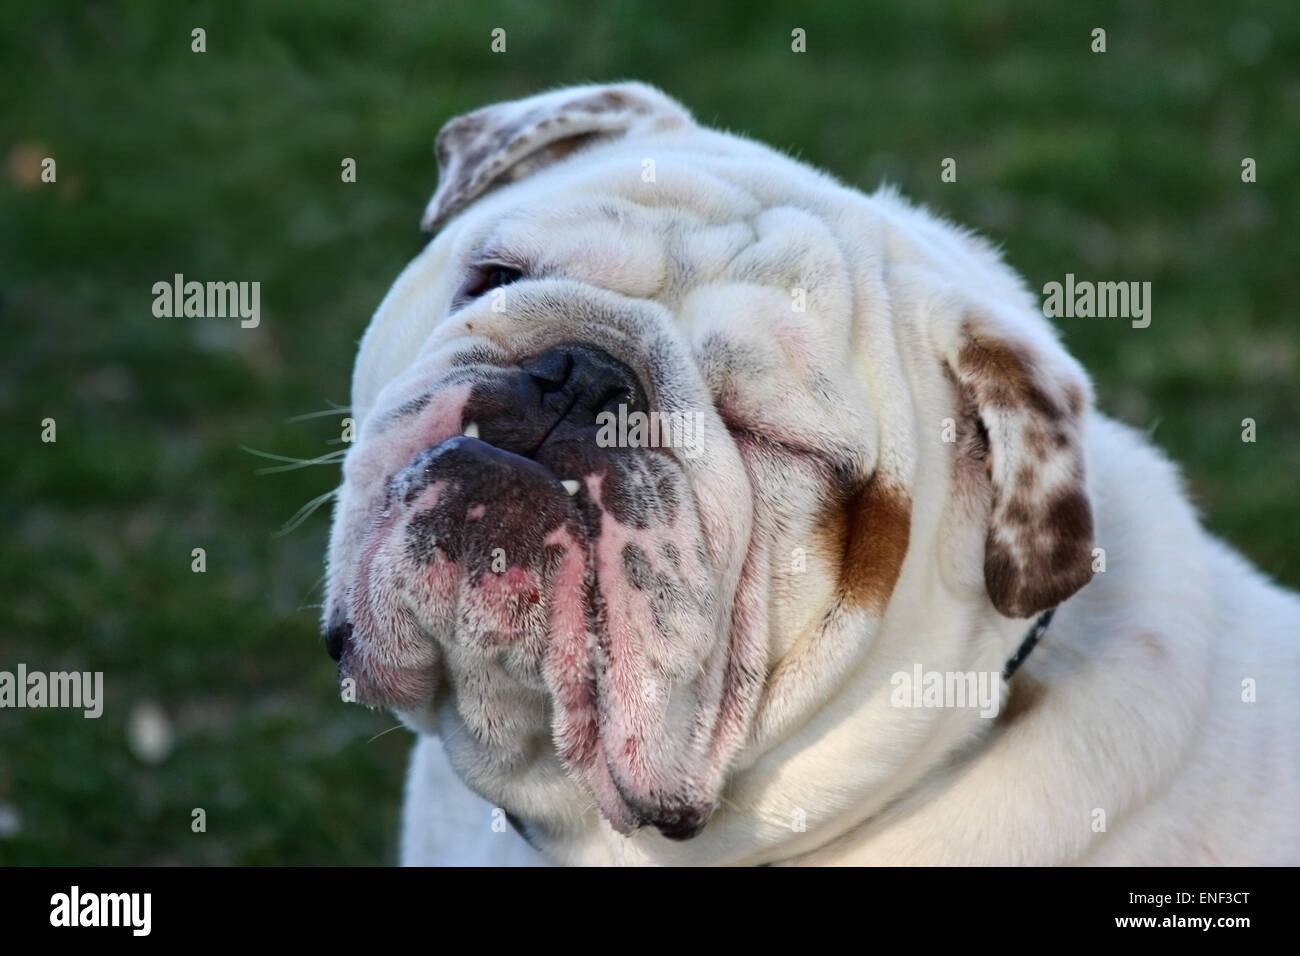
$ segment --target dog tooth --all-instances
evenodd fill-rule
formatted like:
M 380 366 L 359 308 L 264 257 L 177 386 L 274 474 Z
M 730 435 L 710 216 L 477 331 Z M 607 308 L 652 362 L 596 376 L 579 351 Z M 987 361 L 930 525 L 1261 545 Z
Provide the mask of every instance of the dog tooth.
M 466 426 L 463 433 L 464 437 L 476 439 L 479 438 L 479 428 L 476 422 L 471 421 Z
M 574 479 L 561 480 L 561 483 L 568 495 L 572 496 L 577 493 L 581 486 L 579 481 Z

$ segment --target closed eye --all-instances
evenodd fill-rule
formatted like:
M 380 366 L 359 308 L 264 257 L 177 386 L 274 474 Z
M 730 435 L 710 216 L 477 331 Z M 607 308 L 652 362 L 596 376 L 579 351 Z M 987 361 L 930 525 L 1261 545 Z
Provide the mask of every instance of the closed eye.
M 522 271 L 514 267 L 493 263 L 487 263 L 474 267 L 458 297 L 463 300 L 475 299 L 494 289 L 508 285 L 522 278 Z

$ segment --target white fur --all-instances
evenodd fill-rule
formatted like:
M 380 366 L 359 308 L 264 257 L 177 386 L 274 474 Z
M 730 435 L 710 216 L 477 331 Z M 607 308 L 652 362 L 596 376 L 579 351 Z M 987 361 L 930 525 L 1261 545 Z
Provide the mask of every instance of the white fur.
M 767 529 L 774 561 L 767 604 L 768 680 L 745 746 L 729 768 L 722 804 L 699 837 L 676 844 L 647 829 L 622 837 L 550 763 L 517 777 L 498 777 L 464 746 L 454 714 L 411 723 L 448 736 L 419 739 L 408 779 L 402 854 L 405 863 L 531 864 L 542 859 L 512 830 L 493 829 L 498 799 L 554 824 L 549 856 L 563 863 L 1098 864 L 1300 864 L 1300 600 L 1275 586 L 1199 526 L 1174 468 L 1140 436 L 1087 407 L 1077 425 L 1098 546 L 1105 550 L 1107 568 L 1060 607 L 1046 636 L 1003 692 L 1003 709 L 1037 696 L 1019 716 L 987 721 L 971 709 L 911 710 L 890 706 L 890 676 L 917 663 L 936 671 L 1000 671 L 1031 624 L 998 615 L 984 590 L 982 564 L 990 501 L 959 485 L 952 447 L 937 437 L 955 405 L 942 364 L 960 349 L 964 318 L 975 313 L 992 335 L 1027 347 L 1043 380 L 1090 388 L 1017 276 L 981 241 L 886 191 L 867 197 L 761 145 L 676 120 L 592 146 L 473 202 L 403 273 L 367 332 L 353 383 L 357 415 L 394 404 L 385 392 L 457 332 L 442 321 L 468 248 L 486 237 L 581 284 L 654 306 L 645 322 L 671 315 L 681 342 L 715 392 L 724 378 L 709 343 L 745 343 L 765 370 L 730 395 L 734 413 L 764 433 L 801 436 L 817 448 L 848 447 L 867 469 L 895 476 L 912 501 L 910 545 L 887 607 L 877 615 L 834 606 L 834 567 L 812 550 L 802 578 L 782 570 L 782 557 L 814 535 L 818 486 L 791 464 L 752 464 L 751 486 L 783 519 Z M 341 502 L 331 563 L 331 592 L 342 594 L 359 524 L 355 494 Z M 715 539 L 737 531 L 723 520 L 743 486 L 709 486 Z M 1054 459 L 1042 467 L 1040 481 L 1052 488 L 1072 480 Z M 808 313 L 791 318 L 789 292 L 807 286 Z M 640 181 L 645 156 L 656 159 L 657 182 Z M 1256 681 L 1257 700 L 1243 703 L 1243 680 Z M 460 773 L 494 798 L 485 801 L 463 785 Z

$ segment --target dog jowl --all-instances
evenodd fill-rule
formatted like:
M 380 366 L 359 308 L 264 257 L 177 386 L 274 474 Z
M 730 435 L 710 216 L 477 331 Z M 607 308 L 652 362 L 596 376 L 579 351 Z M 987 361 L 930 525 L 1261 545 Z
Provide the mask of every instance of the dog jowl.
M 649 823 L 670 837 L 689 838 L 708 820 L 720 783 L 715 720 L 737 709 L 724 667 L 731 604 L 716 585 L 730 573 L 707 539 L 682 462 L 672 449 L 597 441 L 602 420 L 620 406 L 647 409 L 650 395 L 636 371 L 598 345 L 569 340 L 514 356 L 475 346 L 454 349 L 440 372 L 438 359 L 421 372 L 427 388 L 364 429 L 348 463 L 352 486 L 373 496 L 355 533 L 357 551 L 328 627 L 330 649 L 362 702 L 395 708 L 418 727 L 430 719 L 444 687 L 465 730 L 487 758 L 508 768 L 550 747 L 566 770 L 580 778 L 612 826 L 625 833 Z

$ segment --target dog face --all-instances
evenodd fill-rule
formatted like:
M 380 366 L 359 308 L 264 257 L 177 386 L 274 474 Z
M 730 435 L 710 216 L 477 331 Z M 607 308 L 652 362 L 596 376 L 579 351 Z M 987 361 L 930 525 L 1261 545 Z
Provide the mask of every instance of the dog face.
M 396 282 L 363 339 L 352 390 L 359 437 L 347 454 L 331 542 L 325 627 L 331 651 L 361 702 L 393 708 L 413 729 L 438 734 L 468 784 L 529 823 L 530 836 L 548 842 L 603 822 L 622 835 L 695 837 L 723 800 L 747 800 L 737 782 L 780 747 L 797 746 L 802 723 L 829 699 L 895 606 L 950 605 L 1022 619 L 1065 598 L 1087 580 L 1092 530 L 1079 437 L 1088 385 L 991 252 L 889 197 L 870 200 L 758 145 L 700 128 L 680 106 L 641 84 L 568 89 L 454 119 L 439 136 L 440 183 L 424 221 L 443 230 Z M 899 217 L 923 224 L 922 239 L 904 242 Z

